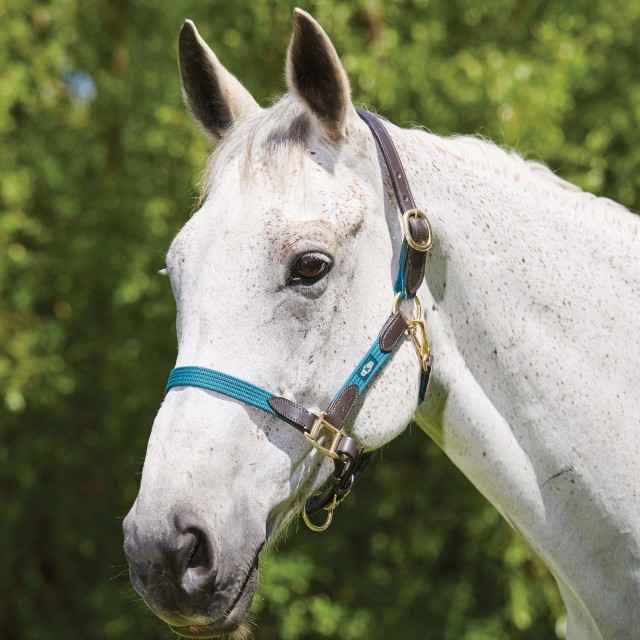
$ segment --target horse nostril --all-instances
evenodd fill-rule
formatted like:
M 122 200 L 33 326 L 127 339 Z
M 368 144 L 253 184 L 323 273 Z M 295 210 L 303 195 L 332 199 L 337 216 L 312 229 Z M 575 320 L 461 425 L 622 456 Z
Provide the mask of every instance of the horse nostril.
M 187 561 L 186 568 L 189 569 L 201 567 L 210 567 L 210 557 L 208 547 L 207 549 L 206 536 L 200 531 L 196 529 L 194 530 L 190 530 L 190 532 L 194 537 L 194 541 L 187 557 Z
M 154 597 L 162 599 L 166 607 L 177 609 L 182 598 L 190 597 L 198 593 L 203 597 L 214 588 L 217 572 L 218 552 L 215 535 L 204 527 L 182 526 L 177 522 L 174 527 L 160 534 L 154 531 L 149 535 L 143 536 L 140 529 L 131 525 L 129 520 L 125 525 L 125 552 L 129 563 L 132 582 L 135 588 L 141 593 L 154 593 Z
M 180 572 L 178 580 L 182 587 L 188 591 L 195 589 L 201 589 L 214 582 L 216 574 L 214 544 L 213 540 L 201 529 L 190 527 L 185 532 L 179 555 Z

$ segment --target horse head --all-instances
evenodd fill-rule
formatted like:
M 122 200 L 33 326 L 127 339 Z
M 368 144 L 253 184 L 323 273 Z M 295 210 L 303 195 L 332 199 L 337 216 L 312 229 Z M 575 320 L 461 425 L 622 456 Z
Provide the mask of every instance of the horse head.
M 180 231 L 167 254 L 167 267 L 177 306 L 178 353 L 176 366 L 213 368 L 316 410 L 324 407 L 370 345 L 389 314 L 401 234 L 397 211 L 382 173 L 375 142 L 351 103 L 349 82 L 330 39 L 310 15 L 296 9 L 286 65 L 288 93 L 268 109 L 262 109 L 243 86 L 222 65 L 190 21 L 184 22 L 179 41 L 179 59 L 185 100 L 201 128 L 218 143 L 205 174 L 202 205 Z M 209 637 L 240 629 L 258 583 L 258 555 L 292 522 L 308 498 L 329 478 L 333 464 L 294 429 L 274 415 L 211 390 L 177 384 L 167 394 L 152 427 L 138 497 L 124 523 L 125 548 L 133 584 L 150 608 L 182 636 Z M 410 342 L 404 342 L 394 356 L 394 366 L 383 369 L 347 421 L 346 430 L 361 448 L 376 449 L 403 430 L 415 410 L 420 366 Z

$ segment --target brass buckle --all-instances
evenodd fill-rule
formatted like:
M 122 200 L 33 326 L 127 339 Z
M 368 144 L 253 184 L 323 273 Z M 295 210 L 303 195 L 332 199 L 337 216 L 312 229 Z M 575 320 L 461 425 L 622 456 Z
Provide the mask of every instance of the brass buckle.
M 305 437 L 311 444 L 315 448 L 322 454 L 334 459 L 340 458 L 337 452 L 338 444 L 345 434 L 342 430 L 335 427 L 325 419 L 326 413 L 322 412 L 314 414 L 316 419 L 309 433 L 304 433 Z M 331 434 L 331 443 L 328 447 L 322 444 L 318 441 L 323 435 L 323 430 Z M 325 433 L 325 437 L 328 435 Z
M 402 227 L 404 236 L 410 247 L 420 252 L 426 252 L 432 247 L 432 233 L 431 226 L 425 214 L 421 211 L 417 209 L 410 209 L 403 214 L 402 219 Z M 409 219 L 411 216 L 424 221 L 427 226 L 428 232 L 428 236 L 425 242 L 421 244 L 417 243 L 413 238 L 411 234 L 411 230 L 409 224 Z

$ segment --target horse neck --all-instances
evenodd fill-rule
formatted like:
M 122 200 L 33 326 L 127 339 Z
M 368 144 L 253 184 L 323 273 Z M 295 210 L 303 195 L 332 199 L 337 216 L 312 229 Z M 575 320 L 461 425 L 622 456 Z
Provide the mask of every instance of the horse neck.
M 636 381 L 640 376 L 640 354 L 637 342 L 640 294 L 637 237 L 623 232 L 638 227 L 612 204 L 600 205 L 588 196 L 570 189 L 559 180 L 481 141 L 444 140 L 427 134 L 394 130 L 418 205 L 429 214 L 435 239 L 421 296 L 427 301 L 427 327 L 436 362 L 432 398 L 419 408 L 415 419 L 543 558 L 569 596 L 570 618 L 580 637 L 613 637 L 639 623 L 631 603 L 640 588 L 639 577 L 627 570 L 640 556 L 640 514 L 632 493 L 639 480 L 636 460 L 640 449 Z

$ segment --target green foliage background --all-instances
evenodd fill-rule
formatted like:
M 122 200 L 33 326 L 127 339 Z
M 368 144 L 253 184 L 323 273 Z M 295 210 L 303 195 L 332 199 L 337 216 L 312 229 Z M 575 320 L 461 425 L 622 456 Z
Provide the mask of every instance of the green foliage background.
M 156 275 L 170 240 L 194 208 L 195 185 L 209 149 L 182 107 L 176 60 L 176 37 L 183 18 L 193 18 L 222 60 L 264 104 L 283 90 L 282 71 L 293 4 L 285 0 L 172 0 L 0 0 L 0 637 L 6 640 L 108 639 L 139 640 L 168 637 L 166 630 L 130 592 L 121 545 L 121 521 L 135 498 L 149 430 L 175 357 L 174 306 L 168 284 Z M 479 133 L 545 162 L 578 185 L 637 209 L 640 179 L 639 3 L 635 0 L 384 0 L 299 0 L 328 30 L 351 77 L 355 101 L 371 105 L 397 123 L 420 122 L 439 134 Z M 254 636 L 261 640 L 431 638 L 477 640 L 552 637 L 562 626 L 562 608 L 553 583 L 541 565 L 425 435 L 415 428 L 385 449 L 354 496 L 346 502 L 329 532 L 318 537 L 301 527 L 263 565 L 263 585 L 255 607 L 260 619 Z

